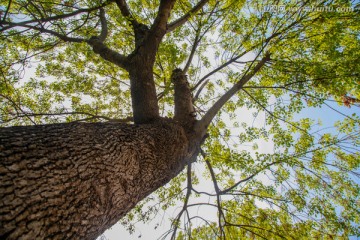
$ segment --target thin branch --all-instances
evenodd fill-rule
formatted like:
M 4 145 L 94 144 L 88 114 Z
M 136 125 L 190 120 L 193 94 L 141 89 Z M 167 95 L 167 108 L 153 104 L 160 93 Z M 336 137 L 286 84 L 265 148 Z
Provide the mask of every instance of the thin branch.
M 258 46 L 261 44 L 267 44 L 273 39 L 279 36 L 299 23 L 302 18 L 292 23 L 286 27 L 281 31 L 277 32 L 275 31 L 272 35 L 267 38 L 261 43 L 255 45 L 250 48 L 251 49 L 246 50 L 240 54 L 235 57 L 232 58 L 228 61 L 224 63 L 200 79 L 196 85 L 192 88 L 192 90 L 196 89 L 199 85 L 209 77 L 214 74 L 233 63 L 243 56 L 247 53 L 253 50 Z M 251 33 L 255 30 L 255 28 L 259 25 L 263 18 L 261 18 L 253 29 Z M 250 32 L 245 38 L 244 41 L 251 36 Z
M 34 7 L 41 17 L 42 18 L 44 18 L 44 16 L 39 8 L 31 1 L 29 1 L 29 5 L 30 4 Z M 26 8 L 29 12 L 30 14 L 34 16 L 34 14 Z M 37 18 L 35 17 L 34 17 L 35 19 Z
M 196 123 L 197 125 L 196 127 L 200 133 L 200 135 L 205 134 L 207 128 L 211 122 L 212 120 L 220 110 L 227 102 L 230 98 L 236 94 L 259 70 L 264 66 L 266 62 L 270 61 L 270 55 L 271 54 L 267 53 L 266 54 L 262 59 L 263 60 L 259 61 L 252 71 L 246 74 L 236 83 L 223 95 L 220 98 L 207 112 L 203 117 L 201 120 Z
M 226 67 L 235 62 L 246 54 L 258 47 L 260 43 L 253 46 L 248 49 L 237 55 L 232 57 L 231 59 L 224 63 L 219 66 L 201 78 L 195 85 L 192 89 L 193 90 L 194 90 L 202 84 L 202 82 L 206 81 L 206 79 Z M 247 41 L 247 40 L 259 25 L 261 22 L 263 18 L 264 17 L 261 17 L 255 26 L 245 37 L 243 41 L 243 42 Z M 264 41 L 268 43 L 271 40 L 279 35 L 281 33 L 274 33 L 266 39 Z
M 191 172 L 192 168 L 192 163 L 193 162 L 189 161 L 187 166 L 187 190 L 182 209 L 179 213 L 176 218 L 173 222 L 175 225 L 171 239 L 176 239 L 176 234 L 178 227 L 180 219 L 182 215 L 186 210 L 187 213 L 188 203 L 191 194 L 192 188 L 192 179 Z
M 21 107 L 19 103 L 19 105 L 15 103 L 15 101 L 11 99 L 12 98 L 6 96 L 2 94 L 0 94 L 0 97 L 2 97 L 9 101 L 13 106 L 17 113 L 18 113 L 19 110 L 23 115 L 23 117 L 25 117 L 29 119 L 35 126 L 36 124 L 36 122 L 30 118 L 30 117 Z
M 282 118 L 276 116 L 270 111 L 262 104 L 248 92 L 244 89 L 242 89 L 245 93 L 261 107 L 266 112 L 271 116 L 274 118 L 278 119 L 286 123 L 303 132 L 306 134 L 311 136 L 311 134 L 310 134 L 305 130 L 286 120 Z
M 337 110 L 326 103 L 323 104 L 325 105 L 334 111 L 341 115 L 354 121 L 358 121 L 349 116 Z
M 209 160 L 205 160 L 206 164 L 208 168 L 213 182 L 216 194 L 217 202 L 217 206 L 219 215 L 218 218 L 218 222 L 220 230 L 220 239 L 222 236 L 225 240 L 225 234 L 222 223 L 221 222 L 222 218 L 225 222 L 226 221 L 225 218 L 224 213 L 221 206 L 220 190 L 218 185 L 214 171 Z
M 220 193 L 221 192 L 218 186 L 215 174 L 211 164 L 209 161 L 210 160 L 205 160 L 206 164 L 208 168 L 213 182 L 215 190 L 216 193 Z
M 85 9 L 80 9 L 76 11 L 66 14 L 53 16 L 45 18 L 35 19 L 25 21 L 16 23 L 6 22 L 4 18 L 3 17 L 3 21 L 0 23 L 3 25 L 9 25 L 6 27 L 1 28 L 0 32 L 2 32 L 14 27 L 27 25 L 28 24 L 42 22 L 49 22 L 51 21 L 64 19 L 75 16 L 81 13 L 88 13 L 94 11 L 95 11 L 106 6 L 112 2 L 113 1 L 105 1 L 104 3 L 96 7 Z
M 21 110 L 22 114 L 18 114 L 14 117 L 4 122 L 9 122 L 18 118 L 22 118 L 25 117 L 30 118 L 28 117 L 47 116 L 54 116 L 73 115 L 87 115 L 91 117 L 93 119 L 103 119 L 108 121 L 113 122 L 125 123 L 133 121 L 133 117 L 128 117 L 121 119 L 114 119 L 109 117 L 92 114 L 90 113 L 77 111 L 73 112 L 53 113 L 28 113 L 24 111 L 13 102 L 12 100 L 2 95 L 0 95 L 1 96 L 12 102 L 14 106 L 17 106 L 17 108 Z
M 279 234 L 278 233 L 265 228 L 260 227 L 251 225 L 239 224 L 235 224 L 227 222 L 226 225 L 227 226 L 237 227 L 245 229 L 245 230 L 253 233 L 253 234 L 258 236 L 264 239 L 269 239 L 252 231 L 246 228 L 249 228 L 247 227 L 258 229 L 265 231 L 266 231 L 273 234 L 278 236 L 284 239 L 286 239 L 285 237 Z
M 193 102 L 196 102 L 200 95 L 200 94 L 209 81 L 211 79 L 206 79 L 202 84 L 196 93 L 193 99 Z
M 240 54 L 226 62 L 213 70 L 201 78 L 195 85 L 192 89 L 193 90 L 195 90 L 197 88 L 206 80 L 212 75 L 216 73 L 224 68 L 228 66 L 234 62 L 238 59 L 244 56 L 249 51 L 245 51 Z
M 197 48 L 199 44 L 201 39 L 200 36 L 200 29 L 201 28 L 197 29 L 195 37 L 190 54 L 187 61 L 185 66 L 183 70 L 183 71 L 185 74 L 188 70 L 195 54 Z
M 2 22 L 5 22 L 6 20 L 7 14 L 9 13 L 12 1 L 13 0 L 9 0 L 7 8 L 4 14 Z M 1 27 L 1 22 L 0 25 Z
M 202 39 L 213 26 L 215 25 L 216 21 L 212 21 L 210 25 L 201 33 L 201 27 L 202 29 L 201 22 L 199 23 L 199 27 L 197 28 L 195 37 L 190 54 L 183 71 L 184 71 L 185 74 L 188 70 L 190 66 L 196 51 Z M 214 13 L 216 7 L 219 2 L 217 2 L 213 9 L 212 9 L 205 22 L 208 22 Z
M 22 64 L 23 64 L 29 59 L 30 59 L 35 56 L 39 55 L 48 51 L 49 51 L 54 48 L 61 43 L 61 41 L 57 41 L 50 44 L 51 43 L 42 46 L 37 49 L 41 49 L 41 51 L 35 52 L 33 54 L 29 55 L 28 54 L 23 58 L 17 61 L 11 63 L 11 65 Z
M 221 191 L 220 194 L 225 194 L 230 191 L 237 187 L 239 185 L 244 182 L 246 182 L 253 178 L 257 175 L 264 170 L 265 170 L 269 167 L 276 164 L 280 163 L 282 161 L 278 161 L 270 163 L 266 165 L 265 166 L 265 167 L 257 171 L 253 174 L 248 177 L 237 182 L 237 183 L 230 187 L 226 189 Z
M 199 219 L 205 222 L 215 235 L 218 236 L 218 234 L 216 230 L 212 224 L 206 219 L 200 216 L 195 216 L 191 218 L 191 220 L 199 218 L 197 219 Z
M 29 25 L 22 23 L 20 23 L 4 22 L 11 27 L 22 27 L 38 31 L 42 33 L 47 33 L 56 37 L 66 42 L 85 42 L 86 40 L 81 38 L 77 38 L 69 37 L 65 35 L 59 33 L 52 30 L 47 29 L 42 26 L 40 27 Z
M 245 86 L 242 88 L 247 89 L 278 89 L 292 92 L 298 94 L 315 99 L 320 101 L 333 102 L 339 103 L 343 103 L 343 101 L 332 100 L 332 99 L 327 98 L 323 98 L 312 95 L 301 91 L 289 88 L 288 86 L 295 84 L 307 82 L 312 82 L 310 81 L 294 81 L 296 82 L 291 82 L 286 84 L 282 86 Z M 339 112 L 338 112 L 338 113 L 350 118 L 350 119 L 355 120 L 346 115 Z M 356 104 L 352 104 L 352 106 L 357 106 Z M 335 111 L 338 111 L 336 110 L 332 109 Z
M 209 2 L 209 0 L 201 0 L 198 4 L 193 7 L 190 11 L 180 18 L 176 20 L 169 24 L 168 24 L 167 28 L 167 32 L 170 32 L 181 26 L 187 22 L 190 18 L 192 16 L 202 9 L 202 8 L 205 4 Z

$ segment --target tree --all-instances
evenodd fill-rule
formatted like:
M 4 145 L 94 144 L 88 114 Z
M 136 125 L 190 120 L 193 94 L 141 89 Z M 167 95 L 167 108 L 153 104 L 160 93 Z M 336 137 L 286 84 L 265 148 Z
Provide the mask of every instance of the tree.
M 93 239 L 121 219 L 131 230 L 134 219 L 147 221 L 162 209 L 166 209 L 181 200 L 183 205 L 168 234 L 173 238 L 186 239 L 192 234 L 204 239 L 216 237 L 222 239 L 240 236 L 252 238 L 298 238 L 322 236 L 333 237 L 359 235 L 359 115 L 334 105 L 357 108 L 360 97 L 359 76 L 360 43 L 358 10 L 352 1 L 279 1 L 276 6 L 272 1 L 217 1 L 213 0 L 183 1 L 168 0 L 152 1 L 133 0 L 33 1 L 0 1 L 1 15 L 1 80 L 0 179 L 0 236 L 9 239 L 62 239 L 67 238 Z M 336 130 L 318 129 L 319 124 L 309 118 L 298 119 L 303 110 L 329 108 L 339 115 Z M 196 190 L 199 179 L 193 167 L 201 164 L 207 166 L 207 175 L 214 185 L 213 193 Z M 214 206 L 218 213 L 216 222 L 190 215 L 189 209 L 200 205 Z M 257 146 L 261 139 L 274 145 L 271 152 L 261 152 Z M 190 198 L 205 195 L 216 200 L 208 203 L 191 203 Z M 194 219 L 203 220 L 203 225 L 192 225 Z M 252 143 L 253 151 L 244 147 L 244 143 Z M 253 115 L 254 121 L 247 121 Z

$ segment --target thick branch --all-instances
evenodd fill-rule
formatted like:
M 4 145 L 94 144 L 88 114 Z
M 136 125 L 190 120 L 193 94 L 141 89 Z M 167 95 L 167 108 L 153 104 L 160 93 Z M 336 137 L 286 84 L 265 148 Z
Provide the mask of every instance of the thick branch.
M 146 123 L 150 122 L 159 117 L 159 109 L 155 84 L 153 76 L 153 68 L 159 44 L 166 32 L 167 21 L 176 0 L 161 0 L 157 16 L 150 29 L 145 24 L 140 24 L 133 26 L 135 34 L 135 51 L 129 55 L 129 59 L 126 65 L 130 77 L 132 105 L 133 109 L 134 122 L 138 124 Z M 126 15 L 126 9 L 124 9 Z
M 180 18 L 176 20 L 169 24 L 168 23 L 167 32 L 170 32 L 176 29 L 176 28 L 181 26 L 187 22 L 190 18 L 192 16 L 202 9 L 202 7 L 210 0 L 201 0 L 198 4 L 193 7 L 190 11 Z
M 99 40 L 103 42 L 106 38 L 108 34 L 107 22 L 106 19 L 105 12 L 103 8 L 101 8 L 100 11 L 100 16 L 101 28 L 101 32 L 99 36 Z
M 131 13 L 127 4 L 125 0 L 116 0 L 116 3 L 122 14 L 130 23 L 134 26 L 138 25 L 138 23 L 135 19 Z
M 129 73 L 130 81 L 130 86 L 132 103 L 134 122 L 138 124 L 146 123 L 150 122 L 159 117 L 159 109 L 154 80 L 153 73 L 153 63 L 146 57 L 149 57 L 138 53 L 134 55 L 130 55 L 129 64 L 126 66 Z
M 127 18 L 132 19 L 132 14 L 131 14 L 127 4 L 125 0 L 116 0 L 116 3 L 120 10 L 123 16 Z
M 159 8 L 158 13 L 153 23 L 145 40 L 144 41 L 144 46 L 143 50 L 145 54 L 149 57 L 150 57 L 150 60 L 154 62 L 157 50 L 160 43 L 167 30 L 167 22 L 170 16 L 171 11 L 173 8 L 175 1 L 176 0 L 161 0 Z
M 137 52 L 138 48 L 143 44 L 144 40 L 148 34 L 149 30 L 148 26 L 142 23 L 138 22 L 132 14 L 126 1 L 124 0 L 116 0 L 116 3 L 122 14 L 132 26 L 135 36 L 135 51 L 133 52 Z
M 188 81 L 186 76 L 183 70 L 179 69 L 175 69 L 172 74 L 171 79 L 174 85 L 174 90 L 175 114 L 174 119 L 186 128 L 191 128 L 195 120 L 195 113 L 192 101 L 192 97 Z
M 158 28 L 166 28 L 167 26 L 167 22 L 170 16 L 171 10 L 173 9 L 175 2 L 175 0 L 161 0 L 157 16 L 151 29 L 152 31 Z
M 100 39 L 96 37 L 92 37 L 91 39 L 87 40 L 87 43 L 91 46 L 92 46 L 94 52 L 98 54 L 104 59 L 115 64 L 120 67 L 124 69 L 127 69 L 126 65 L 127 59 L 127 57 L 111 49 L 104 44 Z
M 251 72 L 245 75 L 235 84 L 223 95 L 221 97 L 207 112 L 199 122 L 197 122 L 196 126 L 197 132 L 198 130 L 201 135 L 204 135 L 208 126 L 212 120 L 220 110 L 227 102 L 230 98 L 236 94 L 250 79 L 264 66 L 266 62 L 270 60 L 270 55 L 268 52 L 262 59 L 254 68 Z
M 47 29 L 40 27 L 29 25 L 21 23 L 12 23 L 8 22 L 7 24 L 10 26 L 16 26 L 23 27 L 35 30 L 41 32 L 47 33 L 67 42 L 86 42 L 93 47 L 94 52 L 100 55 L 104 59 L 113 63 L 125 69 L 125 65 L 126 57 L 107 47 L 103 42 L 105 40 L 108 31 L 106 22 L 105 13 L 101 7 L 100 11 L 100 15 L 101 27 L 102 27 L 100 37 L 93 37 L 88 40 L 81 38 L 75 38 L 64 35 L 52 30 Z

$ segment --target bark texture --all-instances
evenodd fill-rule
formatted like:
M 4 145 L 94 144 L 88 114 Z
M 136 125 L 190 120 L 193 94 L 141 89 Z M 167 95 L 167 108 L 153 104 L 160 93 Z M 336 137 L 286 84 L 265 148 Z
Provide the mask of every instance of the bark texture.
M 183 168 L 188 157 L 188 141 L 183 128 L 167 120 L 159 120 L 151 124 L 135 125 L 130 125 L 115 123 L 76 123 L 4 128 L 0 129 L 0 239 L 94 239 L 104 231 L 115 223 L 138 203 L 142 199 L 177 175 Z
M 134 118 L 134 122 L 139 124 L 151 122 L 155 119 L 159 118 L 159 110 L 156 92 L 153 75 L 152 73 L 153 69 L 153 64 L 148 62 L 144 57 L 136 55 L 132 58 L 128 68 L 129 68 L 130 83 L 132 104 L 133 114 Z
M 174 91 L 175 113 L 174 120 L 180 123 L 185 129 L 189 130 L 193 130 L 193 126 L 196 120 L 196 113 L 193 104 L 193 100 L 192 95 L 189 84 L 187 80 L 187 77 L 184 72 L 180 69 L 175 69 L 172 73 L 171 79 L 174 85 Z

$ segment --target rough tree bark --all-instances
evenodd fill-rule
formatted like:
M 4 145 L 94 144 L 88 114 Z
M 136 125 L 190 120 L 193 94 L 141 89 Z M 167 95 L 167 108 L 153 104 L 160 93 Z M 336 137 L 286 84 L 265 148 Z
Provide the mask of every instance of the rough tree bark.
M 0 128 L 0 239 L 94 239 L 114 224 L 137 204 L 141 200 L 176 176 L 189 161 L 193 161 L 198 153 L 201 136 L 197 136 L 193 127 L 196 122 L 193 114 L 192 98 L 186 76 L 181 69 L 175 69 L 172 75 L 172 80 L 175 90 L 175 119 L 163 119 L 158 116 L 157 102 L 153 105 L 149 101 L 146 105 L 140 101 L 152 100 L 153 95 L 147 95 L 150 91 L 141 92 L 141 88 L 146 88 L 146 83 L 153 81 L 148 72 L 129 70 L 130 76 L 146 77 L 150 81 L 143 81 L 141 87 L 135 84 L 141 82 L 140 78 L 131 80 L 132 85 L 136 86 L 132 96 L 138 99 L 132 104 L 137 104 L 139 124 L 99 123 L 76 123 Z M 145 109 L 143 106 L 156 106 L 152 109 Z
M 175 93 L 175 119 L 164 119 L 160 117 L 153 74 L 153 68 L 158 48 L 165 34 L 182 25 L 208 1 L 202 0 L 187 14 L 172 23 L 168 24 L 168 19 L 176 0 L 161 0 L 156 18 L 150 27 L 138 22 L 133 18 L 125 1 L 115 0 L 122 14 L 132 26 L 135 34 L 134 51 L 126 57 L 108 47 L 105 42 L 108 33 L 105 11 L 102 7 L 98 7 L 101 26 L 101 34 L 87 39 L 75 38 L 49 30 L 19 23 L 9 23 L 8 28 L 20 26 L 53 35 L 65 42 L 85 42 L 103 59 L 129 72 L 134 124 L 104 123 L 75 123 L 18 127 L 0 128 L 0 239 L 94 239 L 115 223 L 145 197 L 169 181 L 179 173 L 189 161 L 195 161 L 204 134 L 194 129 L 196 123 L 190 90 L 184 71 L 178 69 L 174 70 L 172 77 Z M 196 124 L 200 127 L 205 124 Z
M 177 175 L 183 168 L 188 158 L 188 140 L 182 127 L 169 120 L 162 119 L 149 124 L 135 125 L 112 123 L 76 123 L 20 127 L 0 128 L 0 239 L 94 239 L 108 228 L 114 224 L 142 199 Z

